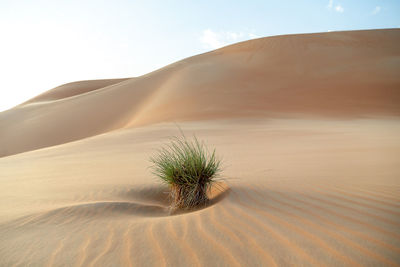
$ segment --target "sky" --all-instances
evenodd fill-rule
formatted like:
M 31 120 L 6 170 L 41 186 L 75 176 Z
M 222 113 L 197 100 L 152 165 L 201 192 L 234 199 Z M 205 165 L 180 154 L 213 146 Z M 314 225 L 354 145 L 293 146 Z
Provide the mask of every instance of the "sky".
M 0 111 L 6 110 L 56 86 L 73 81 L 97 79 L 134 77 L 142 75 L 184 58 L 209 51 L 230 44 L 250 39 L 276 35 L 365 29 L 400 28 L 400 0 L 394 0 L 294 0 L 290 1 L 248 0 L 237 1 L 233 0 L 154 0 L 130 1 L 114 0 L 46 1 L 0 0 Z

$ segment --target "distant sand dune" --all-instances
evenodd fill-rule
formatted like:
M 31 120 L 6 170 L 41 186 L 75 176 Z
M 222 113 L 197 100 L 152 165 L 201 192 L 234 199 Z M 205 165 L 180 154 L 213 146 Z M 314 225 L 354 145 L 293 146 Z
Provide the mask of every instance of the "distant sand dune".
M 281 36 L 258 39 L 237 44 L 183 60 L 146 75 L 135 78 L 76 82 L 56 87 L 0 115 L 0 266 L 400 266 L 400 45 L 400 29 Z M 168 188 L 151 175 L 149 158 L 169 137 L 179 134 L 178 125 L 189 138 L 193 134 L 216 149 L 224 162 L 221 180 L 210 193 L 211 204 L 203 209 L 172 213 L 169 209 Z
M 388 30 L 341 32 L 301 35 L 280 36 L 258 39 L 237 44 L 183 60 L 138 78 L 76 82 L 60 86 L 28 101 L 21 105 L 0 114 L 0 122 L 3 127 L 0 130 L 0 157 L 68 142 L 126 127 L 146 125 L 159 122 L 244 117 L 276 117 L 300 115 L 348 118 L 371 116 L 400 115 L 400 60 L 400 29 Z
M 40 103 L 54 101 L 81 95 L 87 93 L 89 93 L 102 88 L 118 84 L 129 79 L 106 79 L 102 80 L 93 80 L 73 82 L 62 85 L 57 87 L 29 100 L 21 104 L 20 106 L 24 106 L 30 104 Z

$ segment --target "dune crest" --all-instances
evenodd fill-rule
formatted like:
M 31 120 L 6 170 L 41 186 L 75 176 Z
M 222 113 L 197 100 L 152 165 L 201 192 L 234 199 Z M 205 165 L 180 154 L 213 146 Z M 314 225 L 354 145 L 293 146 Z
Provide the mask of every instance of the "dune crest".
M 31 104 L 37 104 L 45 102 L 49 102 L 80 95 L 86 93 L 92 92 L 106 87 L 118 84 L 129 79 L 105 79 L 103 80 L 93 80 L 73 82 L 62 85 L 50 90 L 43 93 L 21 104 L 20 106 L 25 106 Z

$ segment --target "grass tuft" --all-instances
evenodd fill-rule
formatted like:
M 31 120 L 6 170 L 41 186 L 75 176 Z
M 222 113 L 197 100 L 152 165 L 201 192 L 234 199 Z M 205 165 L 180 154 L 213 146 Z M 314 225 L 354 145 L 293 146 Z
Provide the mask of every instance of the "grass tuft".
M 200 206 L 205 206 L 209 200 L 207 194 L 212 184 L 219 173 L 221 162 L 216 156 L 215 149 L 210 153 L 204 144 L 195 137 L 191 140 L 186 139 L 186 136 L 172 138 L 170 143 L 159 150 L 157 155 L 150 158 L 150 160 L 153 164 L 152 168 L 153 174 L 159 178 L 170 187 L 170 195 L 172 199 L 172 209 L 188 209 Z

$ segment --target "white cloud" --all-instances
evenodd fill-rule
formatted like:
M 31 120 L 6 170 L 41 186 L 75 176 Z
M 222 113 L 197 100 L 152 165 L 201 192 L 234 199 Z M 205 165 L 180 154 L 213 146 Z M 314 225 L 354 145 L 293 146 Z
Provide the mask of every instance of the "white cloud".
M 338 4 L 334 7 L 334 0 L 333 2 L 333 0 L 329 0 L 327 7 L 327 8 L 332 9 L 333 7 L 336 12 L 342 13 L 344 12 L 344 8 L 339 4 Z
M 207 30 L 204 30 L 200 39 L 201 42 L 206 46 L 210 48 L 216 48 L 221 47 L 225 44 L 220 40 L 220 35 L 215 32 L 209 29 L 205 29 Z
M 207 29 L 202 32 L 200 39 L 201 43 L 203 43 L 203 46 L 208 49 L 215 49 L 237 42 L 255 38 L 259 38 L 260 36 L 250 32 L 250 33 L 243 32 L 221 31 L 217 32 L 210 29 Z
M 238 40 L 239 38 L 243 37 L 244 33 L 240 32 L 239 33 L 233 32 L 227 32 L 226 34 L 228 39 L 234 40 Z
M 338 13 L 343 13 L 344 12 L 344 8 L 340 5 L 336 5 L 335 7 L 335 11 L 340 12 Z
M 249 33 L 248 35 L 250 38 L 251 39 L 259 38 L 262 37 L 258 35 L 253 33 Z
M 374 15 L 380 12 L 381 11 L 381 7 L 380 6 L 376 6 L 374 10 L 373 9 L 372 14 L 374 14 Z

